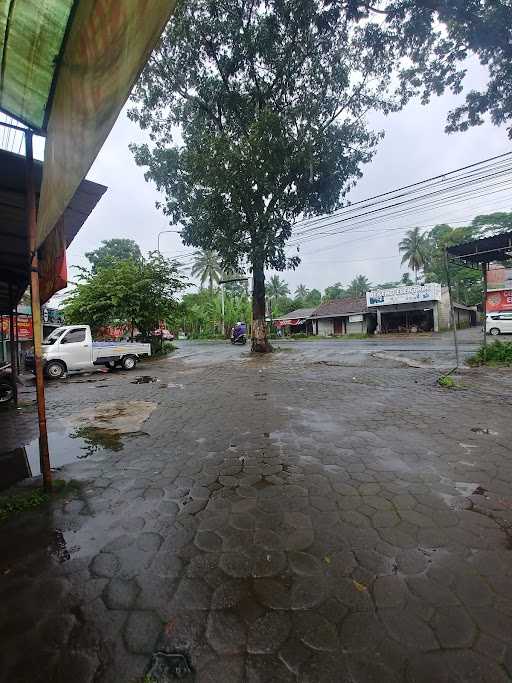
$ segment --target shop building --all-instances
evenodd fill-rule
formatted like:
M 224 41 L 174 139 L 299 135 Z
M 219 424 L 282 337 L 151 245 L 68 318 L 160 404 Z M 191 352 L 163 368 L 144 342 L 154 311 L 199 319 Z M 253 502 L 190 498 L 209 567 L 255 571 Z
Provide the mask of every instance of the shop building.
M 271 321 L 274 326 L 285 334 L 294 334 L 298 333 L 309 334 L 313 334 L 313 326 L 311 320 L 309 319 L 315 308 L 301 308 L 290 312 L 278 318 L 275 318 Z
M 313 311 L 310 318 L 313 328 L 313 334 L 321 336 L 340 336 L 354 334 L 370 334 L 374 332 L 376 324 L 375 313 L 368 308 L 365 296 L 356 298 L 336 299 L 323 303 Z
M 366 296 L 368 309 L 376 312 L 376 331 L 383 334 L 388 333 L 415 332 L 438 332 L 442 330 L 451 328 L 451 315 L 448 289 L 437 283 L 427 283 L 423 285 L 406 286 L 388 289 L 381 289 L 369 291 Z M 477 315 L 476 307 L 470 307 L 454 302 L 455 323 L 458 328 L 467 327 L 476 324 Z

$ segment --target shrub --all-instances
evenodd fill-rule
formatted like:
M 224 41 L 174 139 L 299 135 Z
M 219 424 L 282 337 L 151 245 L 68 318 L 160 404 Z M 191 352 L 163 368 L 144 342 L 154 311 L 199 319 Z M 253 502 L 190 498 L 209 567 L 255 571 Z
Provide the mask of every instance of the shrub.
M 485 365 L 508 366 L 512 366 L 512 342 L 503 342 L 498 340 L 493 343 L 486 346 L 482 345 L 476 354 L 468 359 L 468 364 L 472 366 Z

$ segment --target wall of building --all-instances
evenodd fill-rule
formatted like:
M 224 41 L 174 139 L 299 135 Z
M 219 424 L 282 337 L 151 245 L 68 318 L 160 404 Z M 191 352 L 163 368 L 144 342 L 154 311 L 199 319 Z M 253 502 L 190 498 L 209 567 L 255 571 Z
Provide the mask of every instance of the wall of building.
M 318 326 L 318 336 L 328 336 L 334 334 L 334 326 L 332 318 L 321 318 L 317 320 Z
M 347 334 L 367 334 L 367 321 L 365 316 L 362 322 L 348 322 L 347 318 L 346 331 Z
M 442 291 L 441 300 L 438 305 L 439 325 L 439 329 L 442 330 L 451 329 L 451 315 L 450 302 L 448 288 L 443 287 Z M 455 304 L 455 318 L 458 329 L 463 328 L 470 327 L 476 314 L 471 311 L 464 308 L 458 308 Z

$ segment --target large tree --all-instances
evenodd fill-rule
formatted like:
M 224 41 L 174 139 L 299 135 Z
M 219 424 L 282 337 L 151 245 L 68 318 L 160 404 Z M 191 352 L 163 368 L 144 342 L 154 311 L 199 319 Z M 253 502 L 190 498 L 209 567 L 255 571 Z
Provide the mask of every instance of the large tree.
M 165 258 L 157 252 L 152 252 L 146 258 L 117 260 L 94 271 L 83 271 L 80 277 L 81 281 L 66 302 L 64 308 L 64 317 L 69 324 L 89 323 L 94 331 L 106 325 L 119 324 L 138 329 L 142 334 L 148 335 L 157 327 L 158 323 L 171 315 L 176 305 L 174 295 L 186 286 L 175 262 Z
M 112 265 L 114 261 L 121 261 L 131 259 L 136 261 L 140 259 L 142 255 L 139 247 L 135 241 L 125 238 L 116 238 L 102 241 L 101 246 L 90 252 L 84 254 L 91 264 L 92 272 L 97 272 L 100 268 Z
M 436 282 L 447 286 L 447 279 L 445 255 L 446 247 L 476 238 L 479 233 L 479 228 L 473 226 L 453 228 L 446 224 L 441 224 L 434 227 L 428 234 L 429 255 L 425 267 L 425 281 L 430 282 Z M 473 305 L 482 301 L 482 277 L 480 271 L 450 263 L 449 265 L 452 290 L 455 300 L 466 305 Z
M 509 135 L 512 139 L 512 39 L 512 5 L 509 0 L 371 0 L 342 0 L 341 5 L 353 20 L 364 25 L 368 35 L 381 42 L 389 58 L 396 65 L 404 103 L 413 95 L 420 95 L 424 104 L 428 103 L 432 95 L 441 95 L 447 88 L 457 95 L 464 91 L 468 55 L 475 55 L 488 71 L 487 83 L 479 90 L 465 91 L 465 100 L 448 114 L 446 132 L 466 131 L 471 126 L 483 124 L 486 114 L 495 125 L 509 123 Z
M 164 193 L 163 210 L 173 220 L 183 224 L 182 236 L 187 244 L 219 251 L 225 265 L 238 269 L 247 263 L 253 274 L 253 350 L 268 350 L 265 320 L 265 268 L 280 270 L 298 265 L 298 256 L 288 258 L 284 248 L 296 218 L 329 212 L 339 207 L 341 198 L 361 174 L 361 165 L 370 160 L 379 137 L 366 129 L 364 114 L 371 108 L 389 111 L 396 105 L 385 94 L 392 73 L 386 47 L 363 27 L 346 20 L 345 6 L 323 0 L 224 0 L 220 3 L 198 0 L 192 4 L 181 0 L 157 50 L 152 55 L 132 96 L 137 105 L 129 115 L 150 132 L 152 144 L 132 145 L 136 161 L 147 168 L 146 176 Z

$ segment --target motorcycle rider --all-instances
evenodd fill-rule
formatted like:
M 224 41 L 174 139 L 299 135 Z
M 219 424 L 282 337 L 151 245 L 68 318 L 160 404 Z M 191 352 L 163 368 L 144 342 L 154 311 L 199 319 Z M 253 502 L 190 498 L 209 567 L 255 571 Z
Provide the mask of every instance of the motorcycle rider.
M 236 339 L 241 336 L 246 334 L 246 328 L 245 324 L 239 321 L 235 324 L 235 325 L 232 332 L 232 339 Z

